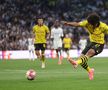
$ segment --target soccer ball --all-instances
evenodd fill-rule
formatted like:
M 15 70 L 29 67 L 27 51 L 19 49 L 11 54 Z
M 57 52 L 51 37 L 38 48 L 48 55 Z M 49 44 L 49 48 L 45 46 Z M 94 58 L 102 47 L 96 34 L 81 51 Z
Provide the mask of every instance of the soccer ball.
M 29 80 L 34 80 L 36 76 L 36 74 L 35 70 L 31 69 L 27 71 L 26 74 L 26 78 Z

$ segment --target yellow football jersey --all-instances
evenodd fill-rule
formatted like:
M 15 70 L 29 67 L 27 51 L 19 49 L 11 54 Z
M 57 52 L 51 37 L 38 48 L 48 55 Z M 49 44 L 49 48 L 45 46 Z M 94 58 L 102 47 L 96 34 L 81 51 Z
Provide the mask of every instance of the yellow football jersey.
M 71 41 L 72 43 L 71 38 L 64 38 L 63 41 L 64 44 L 64 48 L 71 48 Z
M 33 28 L 33 33 L 35 34 L 35 38 L 34 42 L 35 44 L 40 43 L 46 43 L 46 34 L 49 33 L 49 29 L 46 25 L 38 26 L 40 25 L 35 25 Z
M 83 26 L 86 30 L 87 28 L 87 30 L 89 33 L 90 41 L 92 42 L 101 43 L 99 44 L 104 44 L 105 43 L 104 36 L 104 35 L 108 33 L 108 27 L 105 23 L 101 22 L 100 21 L 100 25 L 94 29 L 92 25 L 87 22 L 89 21 L 85 20 L 79 23 L 82 28 Z

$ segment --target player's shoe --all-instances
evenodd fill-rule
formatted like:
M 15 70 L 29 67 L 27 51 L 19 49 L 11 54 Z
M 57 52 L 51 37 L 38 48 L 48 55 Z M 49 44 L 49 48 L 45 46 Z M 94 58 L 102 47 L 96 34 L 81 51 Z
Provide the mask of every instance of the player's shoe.
M 63 64 L 62 63 L 59 59 L 58 64 L 59 65 Z
M 94 69 L 93 68 L 89 70 L 91 71 L 88 72 L 88 75 L 90 80 L 93 80 L 94 76 Z
M 78 64 L 76 61 L 69 57 L 66 59 L 72 64 L 74 68 L 77 68 Z
M 45 68 L 45 62 L 42 62 L 41 68 Z

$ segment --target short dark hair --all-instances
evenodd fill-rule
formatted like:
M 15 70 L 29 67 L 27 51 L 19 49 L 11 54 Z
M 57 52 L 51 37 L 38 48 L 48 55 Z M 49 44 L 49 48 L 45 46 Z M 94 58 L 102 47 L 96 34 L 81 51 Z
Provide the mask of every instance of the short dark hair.
M 42 15 L 39 15 L 35 18 L 38 19 L 44 19 Z
M 37 17 L 37 21 L 39 19 L 45 19 L 42 17 Z
M 100 20 L 100 18 L 98 14 L 97 13 L 94 13 L 90 14 L 87 18 L 88 24 L 89 22 L 92 26 L 93 25 L 99 24 Z

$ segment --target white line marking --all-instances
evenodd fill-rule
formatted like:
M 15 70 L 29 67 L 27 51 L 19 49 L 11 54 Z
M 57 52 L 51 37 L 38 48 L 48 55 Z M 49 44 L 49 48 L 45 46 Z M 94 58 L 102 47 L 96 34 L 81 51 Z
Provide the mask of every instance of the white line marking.
M 60 72 L 54 71 L 37 71 L 37 73 L 41 73 L 44 74 L 42 73 L 47 74 L 72 74 L 83 73 L 87 73 L 85 72 L 78 71 L 77 73 L 77 71 L 73 72 L 75 71 L 69 72 L 71 71 L 67 72 L 61 71 Z M 6 69 L 2 71 L 0 71 L 0 73 L 24 73 L 28 70 L 16 70 Z M 96 73 L 96 71 L 93 73 L 98 74 L 108 74 L 108 72 L 101 72 L 97 71 Z

